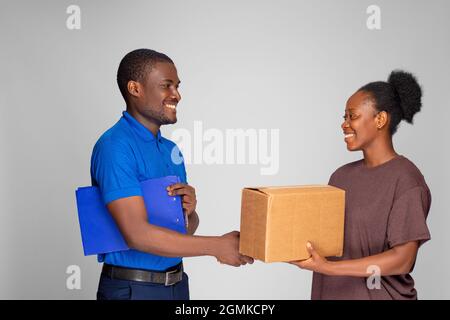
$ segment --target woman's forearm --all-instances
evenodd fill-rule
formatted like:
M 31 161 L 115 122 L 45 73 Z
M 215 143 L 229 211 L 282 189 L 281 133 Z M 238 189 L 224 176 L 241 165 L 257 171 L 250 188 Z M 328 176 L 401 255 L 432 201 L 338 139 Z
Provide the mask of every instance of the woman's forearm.
M 336 276 L 343 276 L 366 277 L 370 276 L 375 270 L 379 270 L 381 276 L 397 275 L 409 273 L 414 263 L 418 247 L 417 242 L 413 241 L 393 248 L 379 254 L 374 255 L 358 259 L 335 261 L 328 261 L 325 270 L 325 274 Z

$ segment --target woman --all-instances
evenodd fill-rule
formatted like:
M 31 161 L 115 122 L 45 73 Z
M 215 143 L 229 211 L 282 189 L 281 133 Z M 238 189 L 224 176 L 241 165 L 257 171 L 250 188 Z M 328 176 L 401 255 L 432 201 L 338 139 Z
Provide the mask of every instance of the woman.
M 372 82 L 362 87 L 348 99 L 342 126 L 348 151 L 363 151 L 364 159 L 341 166 L 332 175 L 328 184 L 346 190 L 346 200 L 344 251 L 343 257 L 326 260 L 314 250 L 314 244 L 308 243 L 308 249 L 312 257 L 303 261 L 291 262 L 301 268 L 313 271 L 312 299 L 417 299 L 417 293 L 414 287 L 414 281 L 410 274 L 414 266 L 418 248 L 431 237 L 426 223 L 431 201 L 431 195 L 423 176 L 417 167 L 409 160 L 395 151 L 392 141 L 392 137 L 402 119 L 412 124 L 413 117 L 421 108 L 421 88 L 412 74 L 402 71 L 392 71 L 387 82 Z

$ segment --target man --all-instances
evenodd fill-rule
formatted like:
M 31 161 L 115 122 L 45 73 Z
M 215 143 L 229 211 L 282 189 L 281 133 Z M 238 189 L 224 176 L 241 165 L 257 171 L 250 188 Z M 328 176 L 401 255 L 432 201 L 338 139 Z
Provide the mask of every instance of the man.
M 219 262 L 238 267 L 253 262 L 251 258 L 238 254 L 239 233 L 235 231 L 221 236 L 193 236 L 200 220 L 196 211 L 196 200 L 195 189 L 187 184 L 184 162 L 172 161 L 172 153 L 176 144 L 160 135 L 160 126 L 177 123 L 176 110 L 181 97 L 178 90 L 180 82 L 174 62 L 167 55 L 148 49 L 140 49 L 128 53 L 122 60 L 118 68 L 117 79 L 118 85 L 126 104 L 126 110 L 120 120 L 100 137 L 94 148 L 91 161 L 91 172 L 92 184 L 99 187 L 104 201 L 117 224 L 128 245 L 132 249 L 99 255 L 97 260 L 104 263 L 96 299 L 189 299 L 188 279 L 183 270 L 181 257 L 210 255 L 216 257 Z M 182 181 L 167 188 L 168 195 L 181 195 L 183 208 L 188 220 L 187 235 L 164 228 L 149 224 L 140 186 L 141 181 L 175 174 Z

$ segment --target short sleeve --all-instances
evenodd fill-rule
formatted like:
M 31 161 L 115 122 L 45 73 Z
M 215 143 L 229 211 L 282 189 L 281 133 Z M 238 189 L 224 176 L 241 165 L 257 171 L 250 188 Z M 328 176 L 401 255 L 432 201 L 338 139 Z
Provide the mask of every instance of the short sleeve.
M 101 192 L 103 200 L 105 204 L 118 199 L 133 196 L 142 196 L 142 191 L 138 177 L 137 164 L 130 146 L 120 141 L 109 140 L 100 141 L 94 148 L 91 163 L 91 170 L 92 180 L 96 182 Z
M 165 140 L 167 141 L 168 149 L 168 153 L 169 151 L 172 163 L 172 164 L 176 171 L 176 173 L 179 177 L 181 182 L 187 184 L 187 177 L 184 160 L 184 157 L 181 151 L 177 145 L 173 142 L 169 140 Z
M 429 190 L 421 186 L 417 186 L 405 192 L 394 201 L 389 217 L 387 231 L 387 237 L 389 248 L 412 241 L 419 241 L 419 246 L 421 245 L 431 238 L 429 230 L 427 226 L 426 221 L 431 203 L 431 196 Z
M 333 173 L 330 177 L 328 183 L 328 185 L 333 186 L 335 186 L 335 173 Z
M 343 181 L 342 177 L 341 179 L 342 174 L 340 174 L 339 169 L 337 170 L 331 174 L 330 179 L 329 177 L 328 185 L 340 188 L 343 188 L 342 183 Z

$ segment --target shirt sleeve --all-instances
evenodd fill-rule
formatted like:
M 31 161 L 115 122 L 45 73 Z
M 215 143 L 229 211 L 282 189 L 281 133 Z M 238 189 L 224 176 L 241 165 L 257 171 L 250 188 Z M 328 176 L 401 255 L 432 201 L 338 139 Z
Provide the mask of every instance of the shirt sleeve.
M 337 171 L 336 171 L 332 174 L 331 175 L 329 179 L 328 184 L 328 185 L 336 187 L 339 187 L 337 182 L 338 180 L 336 176 L 337 176 Z
M 184 156 L 179 148 L 174 142 L 167 140 L 168 142 L 168 152 L 169 150 L 171 156 L 171 160 L 175 168 L 176 172 L 179 177 L 181 182 L 184 183 L 188 184 L 187 177 L 184 160 Z
M 100 190 L 105 205 L 112 201 L 122 198 L 133 196 L 142 196 L 142 192 L 139 180 L 136 162 L 131 147 L 119 141 L 105 140 L 98 144 L 94 149 L 91 165 L 91 174 L 93 179 L 97 184 Z
M 394 201 L 389 217 L 387 231 L 387 237 L 389 248 L 412 241 L 419 241 L 419 246 L 420 246 L 431 238 L 426 222 L 431 202 L 431 196 L 428 189 L 421 186 L 417 186 L 410 189 L 402 194 Z

